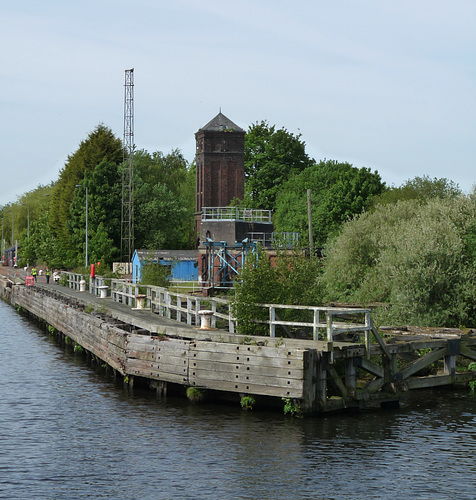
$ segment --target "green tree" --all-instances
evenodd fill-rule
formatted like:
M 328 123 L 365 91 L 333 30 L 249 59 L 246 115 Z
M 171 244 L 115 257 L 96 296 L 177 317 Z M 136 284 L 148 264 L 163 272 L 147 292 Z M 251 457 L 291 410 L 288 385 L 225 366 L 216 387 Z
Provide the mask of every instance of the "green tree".
M 301 139 L 301 134 L 295 135 L 282 128 L 277 130 L 275 126 L 270 126 L 265 120 L 250 126 L 245 137 L 245 191 L 251 198 L 253 202 L 253 208 L 258 208 L 274 210 L 276 197 L 284 182 L 292 175 L 302 171 L 314 163 L 305 152 L 305 144 Z
M 119 165 L 123 159 L 123 152 L 122 141 L 114 136 L 111 130 L 100 123 L 87 139 L 81 142 L 76 152 L 68 156 L 68 159 L 60 173 L 59 177 L 52 194 L 49 223 L 53 234 L 59 237 L 69 238 L 68 223 L 70 216 L 70 205 L 75 197 L 76 185 L 81 183 L 84 178 L 86 172 L 92 172 L 103 160 Z
M 369 168 L 357 168 L 348 163 L 340 163 L 330 160 L 324 160 L 291 177 L 283 186 L 277 197 L 275 217 L 274 218 L 276 230 L 298 232 L 302 235 L 308 235 L 307 189 L 311 189 L 311 196 L 313 235 L 315 245 L 323 246 L 329 236 L 339 229 L 343 222 L 366 210 L 371 206 L 373 197 L 381 193 L 386 187 L 377 171 L 372 173 Z
M 474 199 L 464 196 L 457 198 L 433 198 L 423 205 L 417 200 L 410 200 L 382 206 L 377 210 L 366 213 L 344 225 L 340 235 L 326 247 L 326 260 L 322 279 L 327 291 L 327 300 L 345 300 L 367 302 L 386 302 L 388 307 L 378 309 L 380 321 L 415 324 L 422 326 L 444 326 L 451 327 L 465 325 L 472 326 L 476 321 L 476 291 L 473 284 L 476 278 L 475 253 L 472 246 L 476 233 L 476 204 Z
M 303 305 L 318 305 L 322 303 L 322 295 L 321 284 L 317 279 L 320 273 L 321 264 L 319 259 L 312 257 L 307 257 L 303 252 L 296 250 L 291 253 L 284 251 L 278 251 L 272 261 L 266 251 L 258 250 L 255 259 L 249 258 L 242 270 L 238 279 L 235 284 L 235 296 L 232 307 L 237 320 L 237 326 L 239 334 L 254 335 L 269 335 L 269 326 L 256 323 L 256 320 L 269 320 L 268 309 L 256 305 L 265 303 Z M 281 310 L 280 315 L 281 320 L 288 321 L 307 321 L 312 322 L 312 315 L 305 316 L 308 312 Z
M 141 274 L 141 279 L 140 283 L 143 285 L 150 285 L 164 287 L 168 287 L 170 283 L 170 267 L 159 263 L 156 263 L 151 260 L 148 260 L 143 263 Z
M 191 231 L 193 221 L 195 188 L 195 181 L 194 168 L 189 166 L 178 149 L 166 155 L 160 152 L 149 153 L 142 150 L 135 153 L 134 158 L 135 179 L 134 196 L 135 242 L 136 248 L 149 249 L 177 249 L 188 248 L 193 242 Z
M 425 202 L 433 198 L 447 198 L 445 197 L 455 198 L 461 195 L 462 191 L 456 183 L 445 178 L 434 178 L 432 179 L 427 176 L 417 177 L 404 182 L 400 187 L 391 187 L 385 190 L 373 200 L 373 205 L 394 203 L 399 201 L 415 199 L 421 202 Z
M 68 231 L 71 236 L 73 247 L 79 250 L 76 254 L 76 264 L 82 264 L 85 251 L 86 209 L 86 186 L 88 190 L 88 261 L 93 262 L 99 261 L 107 265 L 112 264 L 113 260 L 119 257 L 121 241 L 121 198 L 122 182 L 118 166 L 113 162 L 104 160 L 97 165 L 93 171 L 87 171 L 82 182 L 83 187 L 75 190 L 70 210 L 71 215 L 68 224 Z

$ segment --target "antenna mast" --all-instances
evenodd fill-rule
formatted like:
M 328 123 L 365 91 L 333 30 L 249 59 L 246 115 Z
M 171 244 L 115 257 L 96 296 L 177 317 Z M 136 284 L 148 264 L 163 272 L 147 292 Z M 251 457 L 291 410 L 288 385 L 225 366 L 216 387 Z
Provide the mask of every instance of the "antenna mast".
M 122 196 L 121 225 L 121 253 L 123 261 L 130 262 L 132 257 L 132 253 L 134 248 L 134 221 L 133 198 L 133 161 L 134 139 L 134 88 L 133 73 L 134 69 L 125 70 L 124 99 L 124 126 L 123 151 Z

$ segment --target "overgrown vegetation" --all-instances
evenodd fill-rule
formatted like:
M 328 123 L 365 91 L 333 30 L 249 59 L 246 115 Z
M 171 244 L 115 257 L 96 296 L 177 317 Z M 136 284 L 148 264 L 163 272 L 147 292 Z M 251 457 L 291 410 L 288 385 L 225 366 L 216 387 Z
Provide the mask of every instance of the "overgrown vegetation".
M 476 290 L 474 286 L 476 276 L 476 195 L 452 195 L 448 196 L 435 196 L 424 201 L 416 198 L 378 206 L 342 224 L 338 234 L 329 239 L 324 249 L 325 256 L 321 259 L 296 252 L 292 254 L 280 253 L 272 264 L 262 251 L 254 262 L 248 261 L 242 273 L 242 281 L 237 284 L 234 308 L 240 333 L 247 335 L 268 335 L 268 325 L 256 324 L 256 320 L 267 320 L 268 311 L 255 305 L 261 303 L 324 305 L 330 302 L 384 303 L 373 313 L 376 323 L 403 323 L 424 326 L 468 327 L 476 325 Z M 288 313 L 296 317 L 280 318 L 295 320 L 299 313 Z
M 143 263 L 140 283 L 143 285 L 150 285 L 164 287 L 168 287 L 170 283 L 170 267 L 165 265 L 148 260 Z
M 239 281 L 235 283 L 235 296 L 232 306 L 235 316 L 239 319 L 237 327 L 239 333 L 245 335 L 269 335 L 269 329 L 267 325 L 256 323 L 256 320 L 268 320 L 268 309 L 257 305 L 270 303 L 281 304 L 314 305 L 322 302 L 321 286 L 317 279 L 320 273 L 321 263 L 319 259 L 313 258 L 307 258 L 303 251 L 278 251 L 276 257 L 271 262 L 266 252 L 259 249 L 254 259 L 249 258 L 241 272 Z M 284 311 L 281 319 L 291 321 L 299 319 L 299 314 L 295 311 Z
M 327 299 L 347 301 L 372 302 L 386 302 L 388 306 L 377 310 L 380 322 L 403 322 L 425 326 L 443 326 L 454 327 L 476 325 L 476 311 L 475 307 L 476 291 L 474 284 L 476 276 L 476 261 L 473 243 L 476 232 L 476 204 L 474 196 L 462 196 L 458 198 L 433 199 L 424 204 L 416 200 L 404 201 L 378 207 L 372 212 L 364 214 L 343 226 L 340 235 L 330 242 L 326 249 L 326 258 L 322 279 Z

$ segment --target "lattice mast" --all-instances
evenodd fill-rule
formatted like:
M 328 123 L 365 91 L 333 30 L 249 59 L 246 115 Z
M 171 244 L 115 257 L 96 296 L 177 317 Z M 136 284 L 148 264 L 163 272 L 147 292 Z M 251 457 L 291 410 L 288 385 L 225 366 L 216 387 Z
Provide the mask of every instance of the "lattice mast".
M 134 218 L 133 195 L 133 161 L 134 139 L 134 88 L 133 69 L 125 70 L 124 99 L 124 132 L 123 143 L 124 149 L 122 183 L 122 199 L 121 222 L 121 253 L 123 261 L 127 262 L 131 262 L 134 245 Z

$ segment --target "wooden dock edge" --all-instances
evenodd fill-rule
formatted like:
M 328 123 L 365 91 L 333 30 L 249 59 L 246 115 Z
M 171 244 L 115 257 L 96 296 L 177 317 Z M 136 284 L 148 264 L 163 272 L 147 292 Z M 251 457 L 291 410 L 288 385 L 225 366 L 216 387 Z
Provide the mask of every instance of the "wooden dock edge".
M 304 415 L 355 408 L 365 408 L 377 405 L 397 405 L 411 390 L 463 383 L 476 380 L 476 371 L 457 372 L 456 358 L 461 357 L 476 362 L 476 337 L 468 336 L 457 339 L 443 339 L 382 345 L 382 338 L 367 350 L 364 344 L 335 342 L 330 346 L 325 342 L 291 339 L 273 339 L 262 337 L 244 340 L 242 336 L 219 332 L 207 333 L 198 330 L 158 334 L 145 331 L 139 327 L 127 332 L 115 318 L 86 312 L 84 305 L 38 287 L 28 287 L 0 279 L 0 296 L 13 306 L 22 308 L 38 319 L 44 321 L 127 378 L 141 377 L 164 390 L 168 384 L 178 384 L 184 387 L 193 387 L 224 394 L 235 394 L 237 399 L 244 395 L 293 401 Z M 422 372 L 442 359 L 445 373 L 421 376 Z M 425 350 L 425 355 L 419 355 L 410 362 L 400 365 L 400 356 Z

